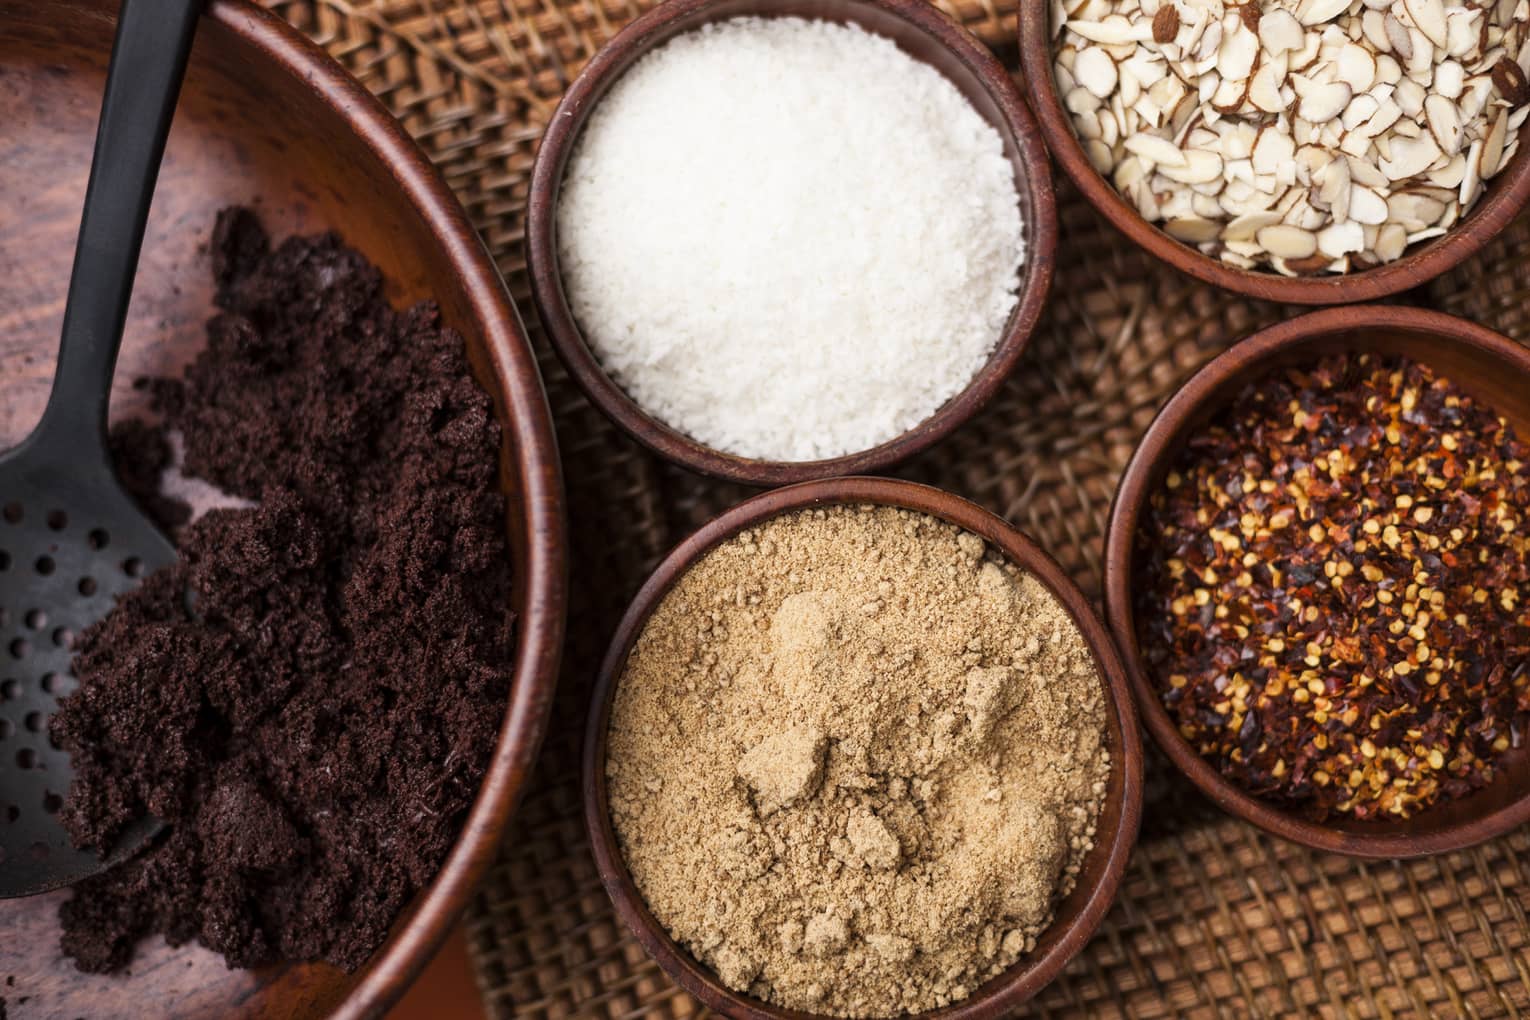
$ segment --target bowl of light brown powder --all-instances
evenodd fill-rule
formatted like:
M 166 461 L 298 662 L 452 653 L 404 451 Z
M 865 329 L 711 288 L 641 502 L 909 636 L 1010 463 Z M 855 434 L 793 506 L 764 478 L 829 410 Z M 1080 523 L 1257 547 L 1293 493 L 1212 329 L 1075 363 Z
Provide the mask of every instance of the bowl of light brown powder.
M 592 709 L 585 756 L 586 821 L 603 881 L 624 921 L 671 976 L 710 1008 L 733 1017 L 993 1016 L 1031 998 L 1084 945 L 1113 899 L 1136 833 L 1141 809 L 1142 753 L 1120 658 L 1083 594 L 1037 545 L 985 510 L 940 490 L 885 478 L 841 478 L 793 486 L 750 499 L 697 531 L 664 560 L 627 610 L 604 664 Z

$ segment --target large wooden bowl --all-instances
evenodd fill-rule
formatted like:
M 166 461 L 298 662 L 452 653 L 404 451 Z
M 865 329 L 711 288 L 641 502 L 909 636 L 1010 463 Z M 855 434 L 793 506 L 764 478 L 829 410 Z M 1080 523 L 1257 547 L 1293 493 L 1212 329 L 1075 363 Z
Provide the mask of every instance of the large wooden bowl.
M 1121 232 L 1152 255 L 1179 270 L 1212 285 L 1257 299 L 1308 305 L 1325 305 L 1378 300 L 1422 285 L 1460 264 L 1487 244 L 1514 219 L 1530 198 L 1530 124 L 1521 129 L 1521 146 L 1511 161 L 1486 187 L 1476 206 L 1442 237 L 1412 247 L 1397 261 L 1359 272 L 1288 277 L 1273 271 L 1244 270 L 1206 255 L 1146 220 L 1092 165 L 1076 135 L 1072 118 L 1058 96 L 1053 71 L 1052 3 L 1022 0 L 1018 17 L 1020 52 L 1026 93 L 1050 149 L 1061 168 L 1094 207 Z
M 334 228 L 384 270 L 395 303 L 436 297 L 446 321 L 465 336 L 474 370 L 494 399 L 504 431 L 501 470 L 514 563 L 518 645 L 515 681 L 489 772 L 455 846 L 433 884 L 416 898 L 367 967 L 352 976 L 318 964 L 230 972 L 219 957 L 191 946 L 170 950 L 159 939 L 144 943 L 128 974 L 107 977 L 80 975 L 59 952 L 56 910 L 65 893 L 0 902 L 0 973 L 15 979 L 0 990 L 16 1016 L 297 1017 L 379 1015 L 434 953 L 490 861 L 541 738 L 553 684 L 563 624 L 564 560 L 560 482 L 549 413 L 522 328 L 485 249 L 437 173 L 380 105 L 323 53 L 273 16 L 243 1 L 213 0 L 202 20 L 151 215 L 113 398 L 115 417 L 140 411 L 144 398 L 129 387 L 136 376 L 175 373 L 202 347 L 212 294 L 206 244 L 218 209 L 235 202 L 254 205 L 275 237 Z M 0 0 L 0 448 L 16 442 L 36 419 L 48 394 L 116 6 L 108 0 Z
M 1122 651 L 1145 726 L 1174 765 L 1217 805 L 1273 834 L 1316 849 L 1369 858 L 1407 858 L 1465 848 L 1503 834 L 1530 821 L 1530 746 L 1511 751 L 1499 758 L 1500 773 L 1491 785 L 1460 800 L 1431 807 L 1404 821 L 1360 821 L 1339 817 L 1320 824 L 1278 803 L 1250 795 L 1224 777 L 1179 734 L 1141 660 L 1134 615 L 1133 590 L 1137 582 L 1134 542 L 1142 515 L 1187 440 L 1227 406 L 1245 386 L 1273 370 L 1294 364 L 1310 364 L 1325 355 L 1347 350 L 1400 355 L 1429 366 L 1508 419 L 1521 437 L 1530 436 L 1530 351 L 1480 326 L 1433 311 L 1402 307 L 1364 306 L 1327 310 L 1304 315 L 1259 332 L 1218 357 L 1189 380 L 1159 413 L 1126 469 L 1108 524 L 1105 571 L 1107 618 Z
M 1051 981 L 1086 944 L 1113 902 L 1138 832 L 1142 806 L 1144 765 L 1141 740 L 1121 659 L 1110 636 L 1081 591 L 1041 547 L 1001 519 L 952 493 L 906 481 L 869 477 L 848 477 L 807 482 L 757 495 L 711 521 L 677 546 L 649 577 L 624 615 L 603 663 L 593 697 L 585 739 L 582 783 L 585 821 L 599 873 L 618 914 L 643 945 L 678 984 L 711 1009 L 736 1020 L 821 1020 L 820 1015 L 777 1007 L 729 989 L 673 939 L 651 913 L 622 857 L 610 816 L 606 771 L 607 735 L 616 686 L 630 653 L 653 611 L 687 570 L 710 550 L 745 529 L 782 514 L 801 509 L 838 504 L 893 506 L 926 514 L 977 534 L 1024 571 L 1038 579 L 1062 604 L 1078 626 L 1093 657 L 1105 695 L 1106 739 L 1111 768 L 1093 849 L 1085 858 L 1074 889 L 1057 907 L 1054 918 L 1032 952 L 952 1006 L 920 1014 L 921 1020 L 986 1020 L 1009 1015 Z
M 528 207 L 527 257 L 537 309 L 556 352 L 591 402 L 624 431 L 662 457 L 698 473 L 759 487 L 882 470 L 935 444 L 973 416 L 991 399 L 1020 359 L 1040 317 L 1054 270 L 1057 231 L 1051 171 L 1041 134 L 1007 72 L 986 47 L 952 19 L 923 0 L 669 0 L 634 21 L 604 46 L 573 82 L 550 121 L 534 166 Z M 707 446 L 647 413 L 607 374 L 585 340 L 565 295 L 558 259 L 556 216 L 563 175 L 585 122 L 602 97 L 637 60 L 674 37 L 707 24 L 744 16 L 793 16 L 851 24 L 893 40 L 900 49 L 943 74 L 999 134 L 1015 175 L 1025 247 L 1016 304 L 990 356 L 971 381 L 931 416 L 901 435 L 868 450 L 816 461 L 785 462 L 742 457 Z

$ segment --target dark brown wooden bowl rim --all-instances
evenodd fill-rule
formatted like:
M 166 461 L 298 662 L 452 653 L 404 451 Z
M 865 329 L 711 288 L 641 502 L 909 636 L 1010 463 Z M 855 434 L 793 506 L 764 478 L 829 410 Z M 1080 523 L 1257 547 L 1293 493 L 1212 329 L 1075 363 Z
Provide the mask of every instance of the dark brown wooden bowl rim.
M 1022 0 L 1017 20 L 1025 90 L 1052 154 L 1084 196 L 1114 226 L 1151 255 L 1204 282 L 1253 298 L 1296 304 L 1320 305 L 1373 301 L 1420 286 L 1450 270 L 1480 250 L 1514 219 L 1530 199 L 1530 159 L 1522 146 L 1506 169 L 1491 181 L 1474 209 L 1448 232 L 1394 262 L 1355 273 L 1293 278 L 1276 273 L 1244 270 L 1198 252 L 1147 221 L 1090 163 L 1057 94 L 1053 73 L 1049 2 Z
M 1007 72 L 990 51 L 958 24 L 924 0 L 833 0 L 846 9 L 877 7 L 918 28 L 951 53 L 983 83 L 1015 138 L 1030 201 L 1020 299 L 991 355 L 969 384 L 931 416 L 901 436 L 865 451 L 817 461 L 787 462 L 740 457 L 705 445 L 651 416 L 609 377 L 584 340 L 563 291 L 556 246 L 556 207 L 565 165 L 588 111 L 638 55 L 659 43 L 670 25 L 717 4 L 718 0 L 668 0 L 629 24 L 601 48 L 568 89 L 549 122 L 534 164 L 528 205 L 527 256 L 535 304 L 554 349 L 582 391 L 614 424 L 661 457 L 705 476 L 757 486 L 773 486 L 812 479 L 882 470 L 932 446 L 968 420 L 992 398 L 1021 357 L 1041 315 L 1052 278 L 1057 242 L 1055 203 L 1049 159 L 1036 122 Z
M 1180 735 L 1142 666 L 1135 629 L 1132 599 L 1133 544 L 1139 518 L 1169 458 L 1177 454 L 1182 431 L 1228 397 L 1229 380 L 1239 381 L 1253 368 L 1315 338 L 1355 330 L 1393 330 L 1433 334 L 1441 345 L 1454 344 L 1477 348 L 1514 364 L 1530 388 L 1530 352 L 1507 338 L 1478 325 L 1434 311 L 1398 306 L 1359 306 L 1311 312 L 1260 331 L 1226 351 L 1190 378 L 1160 411 L 1129 462 L 1113 505 L 1107 529 L 1105 571 L 1106 618 L 1126 661 L 1126 668 L 1145 727 L 1175 767 L 1218 806 L 1274 835 L 1314 849 L 1371 859 L 1413 858 L 1464 849 L 1505 833 L 1530 820 L 1530 790 L 1500 809 L 1433 832 L 1419 834 L 1346 832 L 1305 819 L 1246 792 L 1224 777 Z
M 322 102 L 340 113 L 361 140 L 390 171 L 422 219 L 429 224 L 462 278 L 505 407 L 528 536 L 524 608 L 516 627 L 518 643 L 513 684 L 500 734 L 478 795 L 451 852 L 406 924 L 367 965 L 366 973 L 332 1015 L 337 1018 L 376 1017 L 394 1003 L 437 951 L 496 855 L 502 833 L 522 793 L 545 730 L 561 652 L 566 594 L 566 554 L 560 469 L 548 407 L 526 334 L 491 259 L 463 210 L 433 165 L 379 101 L 317 46 L 279 18 L 245 0 L 213 0 L 207 15 L 260 56 L 307 85 Z
M 939 518 L 983 537 L 1021 568 L 1037 577 L 1062 603 L 1079 626 L 1095 660 L 1107 694 L 1108 711 L 1118 719 L 1122 746 L 1112 749 L 1112 774 L 1122 776 L 1120 817 L 1115 831 L 1098 833 L 1094 854 L 1107 854 L 1101 878 L 1074 916 L 1054 919 L 1064 933 L 1045 955 L 1025 959 L 985 984 L 966 1001 L 919 1015 L 924 1020 L 990 1020 L 1017 1008 L 1051 981 L 1088 941 L 1113 902 L 1137 835 L 1142 807 L 1143 751 L 1125 672 L 1111 636 L 1082 592 L 1046 552 L 1007 522 L 954 494 L 916 483 L 878 477 L 846 477 L 805 482 L 760 494 L 730 509 L 686 538 L 665 557 L 636 595 L 616 630 L 595 686 L 585 738 L 582 782 L 586 829 L 602 881 L 621 919 L 674 981 L 712 1010 L 739 1020 L 818 1020 L 817 1014 L 780 1008 L 728 989 L 674 941 L 652 915 L 632 879 L 616 841 L 608 807 L 605 762 L 606 739 L 615 688 L 630 651 L 660 600 L 700 557 L 741 530 L 793 510 L 839 504 L 872 504 L 899 507 Z

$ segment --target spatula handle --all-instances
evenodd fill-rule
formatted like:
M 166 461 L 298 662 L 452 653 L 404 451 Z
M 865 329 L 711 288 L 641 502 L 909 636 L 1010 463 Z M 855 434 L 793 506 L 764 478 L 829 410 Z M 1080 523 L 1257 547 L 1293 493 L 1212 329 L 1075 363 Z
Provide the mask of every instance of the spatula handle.
M 111 385 L 150 204 L 202 0 L 122 0 L 64 315 L 58 364 L 50 400 L 38 431 L 55 440 L 67 439 L 79 454 L 105 453 L 105 426 Z

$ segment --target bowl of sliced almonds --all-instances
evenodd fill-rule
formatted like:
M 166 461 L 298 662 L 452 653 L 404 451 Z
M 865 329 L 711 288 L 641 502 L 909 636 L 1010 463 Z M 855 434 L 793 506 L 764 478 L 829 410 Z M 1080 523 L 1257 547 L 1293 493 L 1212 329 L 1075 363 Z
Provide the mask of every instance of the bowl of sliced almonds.
M 1520 146 L 1530 106 L 1530 5 L 1515 0 L 1051 0 L 1021 5 L 1018 32 L 1027 92 L 1054 158 L 1094 206 L 1148 252 L 1199 279 L 1253 297 L 1308 305 L 1373 300 L 1419 286 L 1465 260 L 1512 220 L 1530 198 L 1530 166 Z

